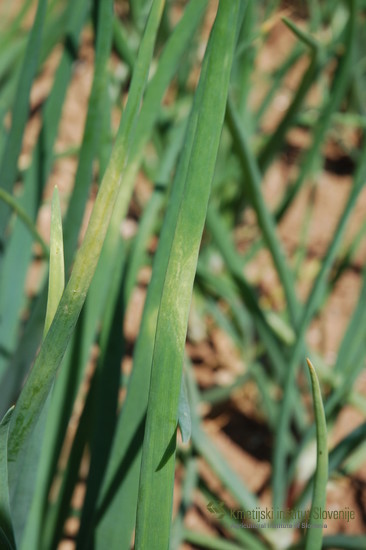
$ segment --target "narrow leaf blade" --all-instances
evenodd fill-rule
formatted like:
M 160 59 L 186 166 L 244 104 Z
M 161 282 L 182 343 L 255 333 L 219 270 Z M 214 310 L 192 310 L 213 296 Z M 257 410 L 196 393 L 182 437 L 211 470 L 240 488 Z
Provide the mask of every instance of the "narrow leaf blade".
M 307 359 L 311 380 L 313 396 L 315 420 L 316 424 L 317 440 L 317 461 L 312 503 L 310 517 L 310 526 L 307 532 L 305 550 L 320 550 L 322 546 L 322 528 L 312 528 L 317 524 L 313 517 L 313 511 L 320 508 L 324 509 L 326 501 L 326 488 L 328 477 L 328 460 L 327 437 L 327 432 L 325 416 L 320 387 L 317 375 L 314 367 L 309 359 Z

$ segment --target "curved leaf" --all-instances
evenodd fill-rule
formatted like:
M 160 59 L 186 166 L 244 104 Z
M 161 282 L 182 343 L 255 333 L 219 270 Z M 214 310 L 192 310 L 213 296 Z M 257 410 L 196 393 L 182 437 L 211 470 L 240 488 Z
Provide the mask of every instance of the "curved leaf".
M 328 479 L 328 460 L 327 437 L 327 430 L 324 410 L 319 382 L 314 367 L 309 359 L 307 359 L 311 380 L 313 396 L 315 420 L 316 424 L 317 442 L 317 461 L 314 482 L 313 496 L 308 529 L 306 537 L 305 550 L 321 550 L 323 533 L 321 528 L 316 528 L 317 522 L 313 517 L 313 510 L 325 507 L 326 499 L 326 487 Z

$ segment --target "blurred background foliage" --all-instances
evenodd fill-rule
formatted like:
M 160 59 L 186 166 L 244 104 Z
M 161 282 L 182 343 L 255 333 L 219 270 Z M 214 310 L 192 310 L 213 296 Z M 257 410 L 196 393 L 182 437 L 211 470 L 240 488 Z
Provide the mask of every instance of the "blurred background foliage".
M 323 539 L 323 548 L 366 548 L 365 392 L 366 298 L 365 267 L 366 157 L 364 134 L 366 123 L 365 1 L 361 0 L 259 1 L 243 0 L 225 117 L 195 279 L 184 358 L 185 397 L 180 398 L 180 416 L 190 409 L 191 437 L 184 444 L 178 434 L 171 548 L 254 548 L 303 548 L 304 540 L 302 529 L 270 530 L 238 529 L 229 510 L 273 507 L 309 509 L 315 462 L 315 429 L 305 357 L 312 357 L 320 380 L 328 426 L 329 474 L 326 509 L 356 511 L 354 521 L 330 520 Z M 142 369 L 129 384 L 135 363 L 142 362 L 136 343 L 153 264 L 179 158 L 187 145 L 187 123 L 218 1 L 172 0 L 165 4 L 139 122 L 129 151 L 122 189 L 93 282 L 49 399 L 37 486 L 31 510 L 23 510 L 26 535 L 31 523 L 34 548 L 88 548 L 103 541 L 110 548 L 129 548 L 133 533 L 149 376 Z M 66 281 L 70 275 L 76 251 L 83 237 L 103 174 L 106 170 L 126 99 L 151 2 L 146 0 L 115 1 L 113 18 L 105 16 L 106 2 L 95 0 L 2 0 L 0 10 L 0 403 L 3 415 L 17 399 L 42 341 L 47 302 L 48 252 L 53 188 L 58 185 L 63 222 Z

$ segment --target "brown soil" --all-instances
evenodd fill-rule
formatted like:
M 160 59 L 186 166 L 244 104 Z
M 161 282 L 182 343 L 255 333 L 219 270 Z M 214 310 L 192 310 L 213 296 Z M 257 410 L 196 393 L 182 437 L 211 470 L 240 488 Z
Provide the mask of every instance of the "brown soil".
M 268 488 L 272 442 L 258 415 L 258 393 L 254 384 L 248 384 L 238 391 L 227 405 L 206 411 L 204 426 L 212 440 L 234 470 L 252 491 L 260 492 L 262 505 L 270 504 L 270 493 Z M 301 300 L 307 296 L 352 184 L 351 175 L 327 169 L 320 174 L 316 182 L 316 189 L 312 196 L 313 208 L 307 244 L 307 253 L 299 275 L 298 292 Z M 360 287 L 360 269 L 365 258 L 366 244 L 365 238 L 350 268 L 342 277 L 323 311 L 311 325 L 308 335 L 309 345 L 323 356 L 328 364 L 334 364 L 338 347 L 357 300 Z M 200 338 L 187 342 L 187 351 L 193 362 L 198 383 L 203 389 L 218 384 L 229 384 L 238 372 L 242 372 L 243 362 L 226 334 L 215 327 Z M 90 31 L 83 34 L 83 44 L 68 93 L 56 147 L 57 153 L 79 144 L 82 138 L 87 106 L 93 75 L 93 53 Z M 366 466 L 361 466 L 352 477 L 334 478 L 329 482 L 328 508 L 343 508 L 347 506 L 357 511 L 356 521 L 349 523 L 329 522 L 328 534 L 335 532 L 363 533 L 365 524 L 365 500 Z M 50 212 L 49 201 L 53 186 L 57 183 L 64 209 L 68 200 L 76 170 L 76 159 L 70 158 L 57 161 L 47 188 L 38 221 L 39 232 L 48 241 Z M 268 253 L 262 252 L 247 266 L 247 276 L 261 288 L 263 305 L 282 310 L 283 296 Z M 26 166 L 40 126 L 37 107 L 46 96 L 51 85 L 59 53 L 56 49 L 34 85 L 31 98 L 34 114 L 29 123 L 25 137 L 21 165 Z M 278 65 L 295 42 L 293 36 L 278 17 L 271 21 L 269 38 L 257 61 L 257 74 L 263 74 Z M 310 197 L 309 185 L 299 195 L 294 204 L 279 226 L 279 234 L 290 262 L 293 263 L 298 246 L 305 209 Z M 268 206 L 274 208 L 289 182 L 293 180 L 294 167 L 290 152 L 275 162 L 266 175 L 263 186 Z M 269 133 L 283 115 L 306 64 L 301 60 L 278 93 L 263 125 L 263 130 Z M 145 270 L 140 275 L 139 285 L 133 295 L 124 327 L 126 338 L 133 343 L 137 333 L 145 295 L 145 287 L 150 275 Z M 216 534 L 217 528 L 206 508 L 206 503 L 201 495 L 196 491 L 194 504 L 187 514 L 186 525 L 194 530 Z M 343 409 L 330 433 L 330 439 L 333 445 L 364 420 L 364 416 L 352 406 Z M 359 200 L 347 232 L 346 242 L 350 241 L 366 217 L 366 189 Z M 201 460 L 200 473 L 209 486 L 229 505 L 231 500 L 207 466 Z M 308 145 L 309 137 L 305 131 L 291 131 L 288 137 L 288 149 L 297 155 Z M 33 266 L 28 278 L 27 289 L 29 295 L 35 294 L 39 281 L 40 265 Z M 340 152 L 331 139 L 325 148 L 329 167 L 336 165 Z M 264 89 L 262 80 L 257 76 L 253 81 L 252 107 L 257 104 Z M 217 2 L 212 2 L 204 29 L 205 41 L 212 23 Z M 77 518 L 70 518 L 64 531 L 70 538 L 76 533 L 78 526 Z M 75 504 L 81 504 L 85 487 L 81 484 L 75 493 Z M 60 550 L 71 550 L 74 546 L 73 540 L 66 540 L 59 545 Z M 366 394 L 366 380 L 364 374 L 357 385 L 358 390 Z M 314 102 L 319 91 L 314 87 L 309 101 Z M 128 232 L 135 222 L 131 216 L 131 227 L 125 227 Z M 238 249 L 245 245 L 238 239 Z M 195 547 L 185 544 L 181 547 L 186 549 Z M 141 194 L 145 183 L 141 178 Z M 124 363 L 130 368 L 130 358 Z M 198 76 L 193 74 L 192 85 Z

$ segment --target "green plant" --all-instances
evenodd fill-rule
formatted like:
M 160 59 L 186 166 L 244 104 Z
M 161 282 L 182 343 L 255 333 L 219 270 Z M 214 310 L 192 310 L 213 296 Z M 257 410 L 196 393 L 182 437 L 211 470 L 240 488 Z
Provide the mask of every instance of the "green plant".
M 0 382 L 2 418 L 0 425 L 0 548 L 30 550 L 56 548 L 63 539 L 69 517 L 77 518 L 76 548 L 129 549 L 133 540 L 137 549 L 179 548 L 183 541 L 202 548 L 280 548 L 364 547 L 365 536 L 327 535 L 316 524 L 314 511 L 325 508 L 328 473 L 328 435 L 346 403 L 365 411 L 363 399 L 354 384 L 365 362 L 365 271 L 361 270 L 362 288 L 332 369 L 308 341 L 309 327 L 323 312 L 358 252 L 364 235 L 365 223 L 345 249 L 340 247 L 366 177 L 366 152 L 362 133 L 365 126 L 364 61 L 357 37 L 362 36 L 365 7 L 361 1 L 308 3 L 306 17 L 307 27 L 286 17 L 282 24 L 293 36 L 288 56 L 266 78 L 266 92 L 255 109 L 249 93 L 259 93 L 252 76 L 274 26 L 279 24 L 278 2 L 264 3 L 251 0 L 189 1 L 135 0 L 119 5 L 121 16 L 117 18 L 112 0 L 28 1 L 3 29 L 0 41 L 0 240 Z M 255 386 L 256 413 L 272 438 L 272 515 L 264 528 L 259 515 L 251 514 L 251 529 L 242 529 L 240 518 L 261 507 L 261 495 L 251 490 L 205 429 L 206 411 L 238 398 L 238 390 Z M 322 145 L 332 139 L 354 165 L 352 186 L 305 298 L 300 298 L 297 285 L 305 273 L 317 182 L 322 170 Z M 58 151 L 58 131 L 84 29 L 93 34 L 94 70 L 82 140 Z M 215 343 L 210 331 L 216 330 L 230 342 L 241 365 L 226 384 L 199 385 L 193 354 L 186 345 L 187 330 L 192 348 L 203 342 Z M 270 208 L 263 181 L 281 157 L 292 129 L 304 129 L 311 145 L 303 147 L 295 177 Z M 354 472 L 365 456 L 364 423 L 329 450 L 329 476 Z M 50 247 L 38 222 L 54 169 L 66 159 L 77 164 L 70 194 L 53 191 Z M 297 248 L 293 254 L 281 235 L 282 222 L 311 184 Z M 266 119 L 293 68 L 304 60 L 307 64 L 282 115 L 266 134 Z M 215 538 L 187 527 L 185 513 L 197 503 L 196 495 L 208 505 L 207 513 L 220 536 Z M 53 83 L 45 99 L 30 111 L 31 92 L 47 61 L 54 64 Z M 298 483 L 296 467 L 316 435 L 317 464 L 303 485 Z M 276 284 L 266 293 L 250 277 L 250 266 L 263 256 Z M 137 290 L 146 294 L 137 337 L 131 342 L 126 331 Z M 309 383 L 298 369 L 306 355 L 314 357 L 318 374 L 308 360 L 314 407 L 315 424 L 307 402 Z M 43 267 L 33 296 L 26 293 L 27 274 L 36 263 Z M 214 491 L 200 469 L 199 456 L 221 485 Z M 173 493 L 176 488 L 175 473 L 183 476 L 178 510 L 173 516 Z M 309 509 L 306 528 L 283 512 Z M 30 147 L 25 140 L 34 115 L 41 127 Z M 84 471 L 83 500 L 75 508 L 73 496 Z M 93 209 L 84 235 L 79 237 L 89 199 Z M 24 27 L 31 6 L 37 4 L 33 26 L 25 32 Z M 139 281 L 145 267 L 152 271 L 146 290 Z M 202 21 L 209 36 L 201 62 Z M 148 200 L 141 190 L 141 173 L 149 182 Z M 133 237 L 125 236 L 126 220 L 137 228 Z M 316 105 L 308 101 L 313 86 L 317 89 Z M 343 138 L 343 131 L 352 132 L 352 147 Z M 111 121 L 117 113 L 120 121 L 117 133 Z M 208 12 L 215 14 L 213 25 L 204 18 Z M 132 373 L 126 372 L 126 358 L 132 360 Z M 233 516 L 233 502 L 240 507 L 240 516 Z M 246 250 L 239 253 L 240 234 Z M 50 56 L 57 44 L 60 56 Z

